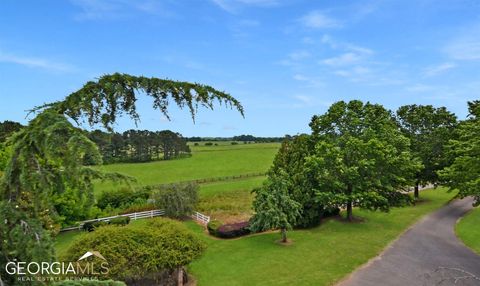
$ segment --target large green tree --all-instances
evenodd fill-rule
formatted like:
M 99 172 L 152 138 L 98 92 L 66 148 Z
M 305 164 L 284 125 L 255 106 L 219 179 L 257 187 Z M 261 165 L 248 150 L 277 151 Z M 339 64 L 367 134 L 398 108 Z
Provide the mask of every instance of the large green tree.
M 430 105 L 407 105 L 399 108 L 396 113 L 396 117 L 401 130 L 404 135 L 410 139 L 410 148 L 412 155 L 422 163 L 422 168 L 416 173 L 414 195 L 415 199 L 419 197 L 419 185 L 431 183 L 436 184 L 439 180 L 437 172 L 443 169 L 451 163 L 445 151 L 445 147 L 449 140 L 453 138 L 456 124 L 456 116 L 444 107 L 436 108 Z
M 468 119 L 461 122 L 457 128 L 456 138 L 451 140 L 448 147 L 449 155 L 453 157 L 453 164 L 438 173 L 443 183 L 450 187 L 450 189 L 455 189 L 459 191 L 459 197 L 473 196 L 475 200 L 474 205 L 480 205 L 480 100 L 468 102 L 470 115 Z
M 284 185 L 287 189 L 289 196 L 301 204 L 301 214 L 296 221 L 295 226 L 306 227 L 310 227 L 319 224 L 326 209 L 316 201 L 316 191 L 317 183 L 314 174 L 305 168 L 306 158 L 310 156 L 313 152 L 314 142 L 311 135 L 303 134 L 296 136 L 290 140 L 285 140 L 282 144 L 274 159 L 273 164 L 268 173 L 268 177 L 273 177 L 280 172 L 284 172 L 283 179 L 289 181 Z
M 292 229 L 300 215 L 301 205 L 291 197 L 288 191 L 289 179 L 288 181 L 285 171 L 280 171 L 277 173 L 270 176 L 266 181 L 263 186 L 254 190 L 255 195 L 255 199 L 253 203 L 253 208 L 255 213 L 251 221 L 250 227 L 252 231 L 261 231 L 275 229 L 280 229 L 283 243 L 287 243 L 287 230 Z
M 414 173 L 420 167 L 412 159 L 409 150 L 409 140 L 400 133 L 390 112 L 380 105 L 353 100 L 349 102 L 340 101 L 332 105 L 325 114 L 313 117 L 310 125 L 315 143 L 314 153 L 307 159 L 306 166 L 315 175 L 315 179 L 318 183 L 317 190 L 318 201 L 321 205 L 343 207 L 347 209 L 347 217 L 349 221 L 353 219 L 352 207 L 357 206 L 369 209 L 375 209 L 388 210 L 390 206 L 402 197 L 399 191 L 410 184 Z
M 12 150 L 0 187 L 0 210 L 1 216 L 0 232 L 2 236 L 0 243 L 0 284 L 4 281 L 9 285 L 15 285 L 17 279 L 4 273 L 4 264 L 12 260 L 30 261 L 34 258 L 38 261 L 52 261 L 53 253 L 41 249 L 51 249 L 50 235 L 54 230 L 56 212 L 51 200 L 52 196 L 73 189 L 78 196 L 92 197 L 92 180 L 101 178 L 106 179 L 126 179 L 116 174 L 105 174 L 83 165 L 87 154 L 94 162 L 101 163 L 101 157 L 97 147 L 82 131 L 71 124 L 70 119 L 79 123 L 85 119 L 91 127 L 98 124 L 110 131 L 119 116 L 126 114 L 136 121 L 141 118 L 136 111 L 136 102 L 139 94 L 153 98 L 153 107 L 168 117 L 168 108 L 171 100 L 181 108 L 188 108 L 193 120 L 199 106 L 213 108 L 215 101 L 234 107 L 243 115 L 243 107 L 237 100 L 228 94 L 205 85 L 154 78 L 140 77 L 117 73 L 103 76 L 97 80 L 88 82 L 79 90 L 67 96 L 64 100 L 41 106 L 31 110 L 37 115 L 22 131 L 18 132 L 11 138 Z M 19 225 L 23 228 L 23 232 L 18 229 Z

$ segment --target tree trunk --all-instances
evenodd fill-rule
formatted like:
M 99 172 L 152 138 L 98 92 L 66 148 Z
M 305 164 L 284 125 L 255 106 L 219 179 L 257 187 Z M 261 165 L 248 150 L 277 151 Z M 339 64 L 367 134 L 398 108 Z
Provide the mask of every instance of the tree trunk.
M 347 203 L 347 220 L 349 221 L 353 221 L 353 203 L 351 199 L 351 197 Z M 351 195 L 353 191 L 353 188 L 350 184 L 347 188 L 347 193 L 349 196 Z
M 177 286 L 182 286 L 184 285 L 183 276 L 183 268 L 181 265 L 179 268 L 178 266 L 177 279 Z
M 414 198 L 417 200 L 419 197 L 419 182 L 417 181 L 414 188 Z
M 349 221 L 353 221 L 353 214 L 352 201 L 348 201 L 347 204 L 347 220 Z
M 287 232 L 286 228 L 282 228 L 281 231 L 282 239 L 282 243 L 286 243 L 287 241 Z

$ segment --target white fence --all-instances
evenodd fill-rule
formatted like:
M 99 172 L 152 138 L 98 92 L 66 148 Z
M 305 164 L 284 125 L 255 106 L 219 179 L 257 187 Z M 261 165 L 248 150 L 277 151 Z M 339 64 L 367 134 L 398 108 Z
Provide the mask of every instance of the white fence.
M 155 210 L 125 214 L 113 216 L 87 220 L 79 222 L 79 226 L 65 228 L 60 230 L 61 232 L 65 231 L 81 229 L 84 224 L 88 222 L 92 222 L 103 221 L 107 222 L 114 218 L 121 217 L 130 217 L 130 219 L 134 220 L 147 218 L 151 218 L 159 216 L 163 216 L 166 212 L 163 210 L 159 210 Z M 194 213 L 191 217 L 196 220 L 204 224 L 206 224 L 210 221 L 210 217 L 202 214 L 198 212 L 194 212 Z
M 204 224 L 208 224 L 210 221 L 210 217 L 202 214 L 198 212 L 194 212 L 193 216 L 192 214 L 192 218 L 193 218 L 198 221 Z

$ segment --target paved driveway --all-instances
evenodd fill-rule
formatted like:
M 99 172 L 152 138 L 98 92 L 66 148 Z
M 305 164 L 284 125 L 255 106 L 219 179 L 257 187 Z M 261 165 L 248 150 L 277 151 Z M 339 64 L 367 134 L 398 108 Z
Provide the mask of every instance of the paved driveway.
M 401 286 L 420 285 L 424 286 L 435 285 L 480 285 L 480 256 L 463 245 L 456 236 L 454 232 L 456 221 L 472 208 L 472 198 L 467 198 L 462 200 L 456 200 L 424 218 L 406 232 L 380 255 L 358 270 L 345 280 L 341 281 L 337 286 L 359 286 L 396 285 Z

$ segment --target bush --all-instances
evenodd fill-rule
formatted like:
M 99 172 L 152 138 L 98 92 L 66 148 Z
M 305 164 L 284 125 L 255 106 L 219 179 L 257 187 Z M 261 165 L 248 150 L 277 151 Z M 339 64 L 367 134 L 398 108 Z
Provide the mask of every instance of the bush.
M 212 235 L 214 236 L 218 236 L 218 229 L 223 223 L 221 221 L 217 220 L 211 220 L 207 225 L 208 232 Z
M 176 269 L 189 263 L 201 255 L 205 247 L 204 243 L 182 223 L 164 218 L 155 218 L 146 220 L 146 224 L 138 225 L 129 225 L 122 228 L 111 226 L 102 227 L 88 235 L 82 236 L 72 243 L 61 261 L 75 261 L 87 251 L 94 249 L 103 255 L 108 263 L 109 271 L 105 278 L 124 281 L 138 281 L 146 277 L 162 273 L 166 270 Z M 101 273 L 101 265 L 96 263 L 92 270 Z M 165 285 L 159 280 L 158 285 Z
M 97 206 L 102 209 L 106 209 L 108 205 L 113 208 L 128 207 L 129 205 L 143 203 L 141 202 L 146 202 L 149 196 L 149 192 L 144 189 L 138 190 L 136 191 L 130 188 L 119 188 L 121 189 L 110 191 L 106 191 L 101 194 L 97 202 Z
M 118 214 L 128 214 L 137 212 L 141 212 L 153 210 L 157 209 L 157 207 L 152 203 L 146 203 L 148 204 L 133 205 L 125 209 Z
M 221 226 L 217 229 L 217 236 L 223 238 L 232 238 L 241 236 L 246 235 L 250 233 L 249 224 L 248 220 L 247 222 L 242 222 L 231 224 L 225 224 Z
M 340 208 L 329 208 L 331 209 L 327 209 L 323 211 L 322 217 L 324 218 L 336 216 L 340 214 Z
M 95 221 L 93 222 L 87 222 L 83 224 L 82 229 L 85 231 L 91 232 L 102 226 L 104 226 L 108 224 L 107 222 L 103 221 Z
M 194 183 L 188 183 L 186 184 L 173 184 L 165 186 L 158 186 L 156 190 L 155 189 L 152 197 L 155 201 L 157 208 L 165 210 L 165 215 L 169 217 L 175 218 L 179 218 L 191 215 L 194 211 L 198 203 L 198 185 Z
M 212 142 L 208 142 L 203 145 L 207 146 L 211 146 L 214 144 Z
M 116 281 L 110 280 L 101 281 L 97 280 L 66 280 L 64 281 L 56 282 L 51 285 L 54 286 L 125 286 L 127 285 L 123 282 Z
M 195 146 L 199 146 L 199 143 L 195 142 L 194 145 Z
M 112 219 L 110 219 L 109 224 L 112 225 L 116 225 L 123 226 L 128 225 L 130 221 L 130 217 L 126 216 L 117 217 Z
M 238 142 L 234 141 L 230 143 L 232 144 L 230 145 L 238 145 Z

